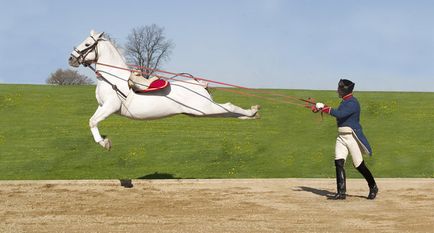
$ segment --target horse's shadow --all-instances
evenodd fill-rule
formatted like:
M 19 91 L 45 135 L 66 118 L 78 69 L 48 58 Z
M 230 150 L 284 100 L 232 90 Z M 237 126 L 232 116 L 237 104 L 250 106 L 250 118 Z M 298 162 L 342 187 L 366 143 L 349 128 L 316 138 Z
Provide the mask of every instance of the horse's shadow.
M 327 190 L 322 189 L 318 189 L 310 187 L 302 186 L 298 186 L 299 189 L 294 191 L 301 191 L 310 192 L 317 195 L 325 197 L 328 199 L 333 199 L 333 198 L 335 194 L 334 192 L 331 192 Z M 366 197 L 365 196 L 355 195 L 351 195 L 348 194 L 345 196 L 349 197 L 353 197 L 366 199 Z
M 156 172 L 149 174 L 136 178 L 139 179 L 180 179 L 179 177 L 175 177 L 173 174 L 167 173 L 163 173 Z
M 186 178 L 176 177 L 175 175 L 168 173 L 163 173 L 155 172 L 139 177 L 135 178 L 138 179 L 196 179 L 194 178 Z M 131 188 L 134 186 L 132 182 L 132 179 L 119 179 L 121 186 L 125 187 L 126 188 Z

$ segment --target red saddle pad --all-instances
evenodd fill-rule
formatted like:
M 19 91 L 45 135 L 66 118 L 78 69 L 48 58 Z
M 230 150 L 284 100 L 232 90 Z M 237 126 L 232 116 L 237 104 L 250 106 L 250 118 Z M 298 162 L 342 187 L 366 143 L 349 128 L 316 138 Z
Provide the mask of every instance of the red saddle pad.
M 153 81 L 147 89 L 140 91 L 140 93 L 152 92 L 153 91 L 161 90 L 169 86 L 170 85 L 168 81 L 162 79 L 158 79 L 158 80 Z

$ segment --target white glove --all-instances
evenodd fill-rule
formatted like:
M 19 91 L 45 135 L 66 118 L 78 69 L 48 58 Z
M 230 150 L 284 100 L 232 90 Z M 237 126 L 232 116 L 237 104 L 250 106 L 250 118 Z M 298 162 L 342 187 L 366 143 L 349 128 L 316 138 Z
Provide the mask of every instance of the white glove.
M 322 103 L 318 102 L 319 103 L 316 103 L 315 107 L 320 110 L 324 108 L 326 106 Z

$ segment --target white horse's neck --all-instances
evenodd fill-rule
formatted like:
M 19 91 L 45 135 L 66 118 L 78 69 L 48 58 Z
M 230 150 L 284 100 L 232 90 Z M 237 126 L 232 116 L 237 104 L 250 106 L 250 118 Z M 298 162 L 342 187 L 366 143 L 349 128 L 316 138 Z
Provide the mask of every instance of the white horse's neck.
M 104 77 L 106 79 L 112 84 L 116 85 L 124 94 L 127 94 L 129 90 L 127 82 L 131 72 L 127 70 L 119 69 L 120 68 L 128 69 L 128 68 L 123 57 L 119 52 L 112 44 L 110 41 L 103 40 L 98 42 L 98 58 L 97 63 L 107 64 L 114 67 L 112 67 L 96 64 L 96 70 L 100 72 Z M 98 82 L 103 82 L 105 81 L 98 80 Z M 119 68 L 113 68 L 117 66 Z

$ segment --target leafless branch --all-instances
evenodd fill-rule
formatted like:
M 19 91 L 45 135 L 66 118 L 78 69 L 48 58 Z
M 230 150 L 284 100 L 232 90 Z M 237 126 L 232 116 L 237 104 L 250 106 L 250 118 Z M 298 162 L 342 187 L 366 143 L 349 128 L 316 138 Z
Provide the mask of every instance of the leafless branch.
M 133 28 L 131 32 L 128 36 L 127 41 L 125 48 L 126 57 L 128 61 L 135 64 L 135 65 L 142 66 L 154 69 L 158 69 L 164 61 L 168 60 L 173 48 L 174 48 L 174 43 L 171 41 L 166 39 L 164 35 L 164 28 L 158 27 L 155 23 L 150 26 L 144 26 Z

